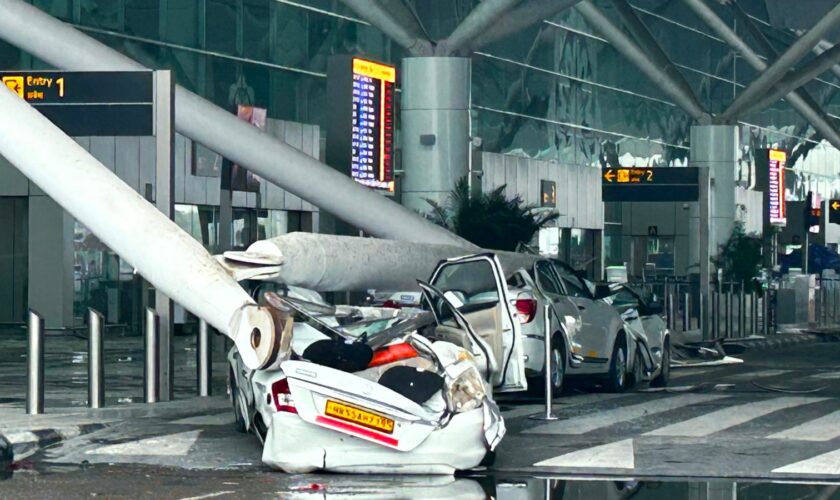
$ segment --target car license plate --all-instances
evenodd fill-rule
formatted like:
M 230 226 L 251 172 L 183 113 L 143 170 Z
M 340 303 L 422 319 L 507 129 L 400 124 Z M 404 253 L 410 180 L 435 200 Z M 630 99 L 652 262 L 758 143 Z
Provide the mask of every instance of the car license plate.
M 389 434 L 393 433 L 394 427 L 394 420 L 349 404 L 328 400 L 325 411 L 326 415 L 357 424 Z

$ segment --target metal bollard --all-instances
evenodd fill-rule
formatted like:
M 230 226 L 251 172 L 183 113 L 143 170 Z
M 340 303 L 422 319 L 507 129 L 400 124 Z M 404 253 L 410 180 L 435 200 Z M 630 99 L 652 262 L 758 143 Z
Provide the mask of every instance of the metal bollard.
M 753 291 L 750 298 L 750 334 L 754 336 L 758 335 L 758 314 L 757 310 L 758 304 L 758 298 L 757 293 Z
M 144 397 L 146 403 L 154 403 L 158 402 L 159 396 L 159 370 L 160 366 L 159 353 L 159 318 L 154 309 L 147 308 L 146 313 L 145 336 L 144 386 Z
M 712 313 L 713 321 L 713 338 L 717 339 L 721 337 L 720 325 L 721 307 L 721 291 L 718 286 L 715 290 L 713 298 L 713 315 Z
M 551 368 L 551 335 L 550 312 L 550 305 L 546 304 L 544 307 L 544 322 L 545 328 L 544 341 L 545 351 L 544 349 L 545 359 L 545 410 L 544 415 L 534 415 L 528 418 L 539 420 L 549 421 L 558 420 L 558 417 L 552 413 L 553 396 L 552 393 Z
M 196 364 L 197 368 L 197 387 L 198 395 L 204 397 L 212 395 L 212 340 L 207 322 L 201 318 L 199 324 L 199 328 L 196 349 L 197 360 Z
M 730 286 L 729 290 L 726 295 L 726 310 L 725 312 L 726 316 L 725 320 L 726 324 L 726 338 L 734 338 L 734 324 L 733 320 L 734 312 L 734 295 L 732 292 L 732 287 Z
M 707 313 L 708 309 L 707 304 L 707 299 L 708 295 L 704 293 L 700 293 L 699 298 L 698 307 L 699 305 L 698 314 L 698 326 L 701 333 L 701 339 L 707 340 L 709 336 L 707 329 L 708 320 Z
M 44 319 L 36 312 L 30 309 L 28 316 L 28 336 L 27 359 L 27 389 L 26 412 L 30 415 L 44 414 Z
M 674 296 L 673 292 L 669 292 L 667 303 L 667 325 L 670 331 L 675 330 L 675 324 L 676 326 L 675 317 Z
M 683 316 L 683 331 L 689 331 L 691 328 L 690 300 L 690 293 L 686 292 L 683 297 L 684 301 Z
M 101 408 L 104 404 L 104 373 L 103 350 L 103 331 L 104 317 L 100 313 L 90 307 L 88 310 L 88 322 L 89 326 L 88 337 L 88 404 L 90 408 Z
M 745 287 L 743 283 L 740 283 L 740 288 L 738 300 L 739 300 L 739 317 L 738 315 L 739 323 L 739 337 L 746 337 L 746 306 Z
M 763 322 L 762 320 L 763 336 L 769 336 L 769 302 L 770 304 L 769 296 L 770 292 L 769 290 L 765 290 L 762 300 L 762 308 Z

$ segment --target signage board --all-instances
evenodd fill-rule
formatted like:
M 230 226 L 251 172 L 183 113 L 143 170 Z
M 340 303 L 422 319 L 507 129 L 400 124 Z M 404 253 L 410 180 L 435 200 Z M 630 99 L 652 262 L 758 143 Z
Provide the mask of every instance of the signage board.
M 541 180 L 541 200 L 540 207 L 556 207 L 556 182 L 548 180 Z
M 394 193 L 394 148 L 396 67 L 353 56 L 333 56 L 328 63 L 328 89 L 327 164 L 350 176 L 360 184 L 390 193 Z
M 769 219 L 770 224 L 780 226 L 785 226 L 787 221 L 786 214 L 785 185 L 784 181 L 785 173 L 784 169 L 787 156 L 785 152 L 780 150 L 770 150 L 768 154 L 768 193 L 769 197 L 768 201 Z
M 630 168 L 608 168 L 602 169 L 602 197 L 604 202 L 632 202 L 636 201 L 665 202 L 695 202 L 699 200 L 699 167 L 664 167 L 646 168 L 632 167 Z
M 0 81 L 70 136 L 144 136 L 153 135 L 153 102 L 154 96 L 152 71 L 118 72 L 17 71 L 2 71 L 0 75 Z
M 828 201 L 829 223 L 840 224 L 840 199 L 831 199 Z

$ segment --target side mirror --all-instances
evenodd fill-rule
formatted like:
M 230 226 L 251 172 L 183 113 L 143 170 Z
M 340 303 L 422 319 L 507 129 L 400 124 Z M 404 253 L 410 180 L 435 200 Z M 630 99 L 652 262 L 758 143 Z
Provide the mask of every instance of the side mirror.
M 613 292 L 608 284 L 597 284 L 595 287 L 595 299 L 598 300 L 603 299 L 612 295 L 613 295 Z

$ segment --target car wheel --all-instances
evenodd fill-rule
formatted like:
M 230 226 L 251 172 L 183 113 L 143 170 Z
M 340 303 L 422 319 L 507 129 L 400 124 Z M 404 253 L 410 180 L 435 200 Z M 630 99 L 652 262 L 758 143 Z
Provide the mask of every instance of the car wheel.
M 621 335 L 616 340 L 610 362 L 610 366 L 608 374 L 607 387 L 610 392 L 623 392 L 627 387 L 628 380 L 627 373 L 627 350 L 625 342 Z
M 633 364 L 633 374 L 632 379 L 628 385 L 629 386 L 636 386 L 642 384 L 644 381 L 644 364 L 641 352 L 638 348 L 635 352 Z
M 552 384 L 552 397 L 560 396 L 564 388 L 564 384 L 566 364 L 566 356 L 564 343 L 561 334 L 557 333 L 552 340 L 550 375 Z M 534 396 L 545 396 L 545 380 L 544 375 L 528 378 L 529 392 Z
M 232 367 L 229 370 L 229 377 L 228 381 L 229 389 L 235 420 L 234 427 L 237 432 L 243 433 L 247 433 L 247 428 L 239 398 L 239 393 L 234 373 Z
M 667 387 L 670 376 L 670 359 L 671 357 L 670 340 L 666 338 L 663 348 L 662 357 L 662 366 L 659 374 L 651 383 L 651 387 Z

